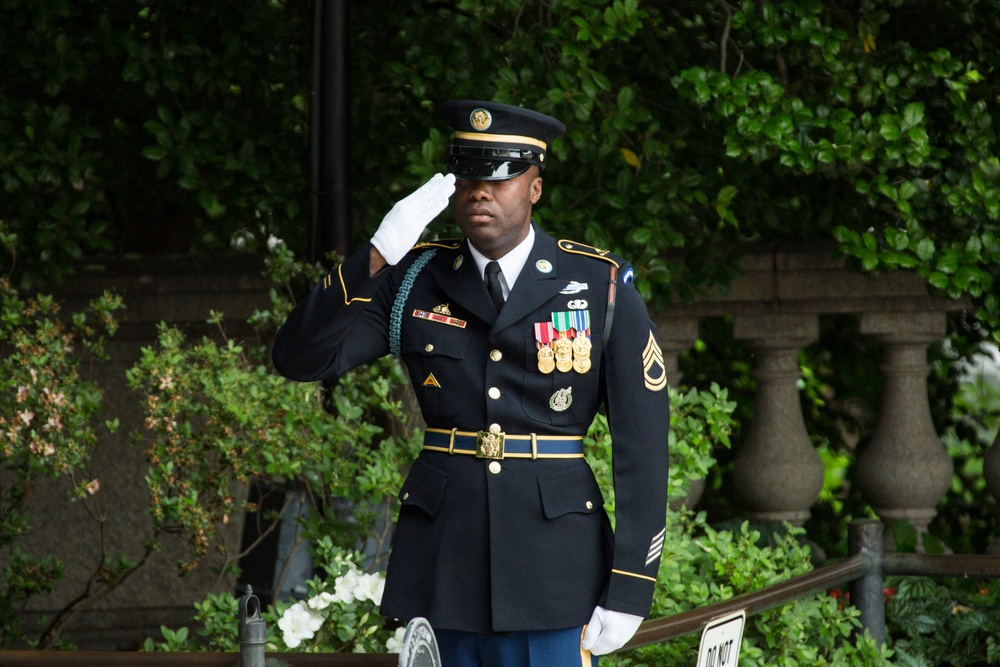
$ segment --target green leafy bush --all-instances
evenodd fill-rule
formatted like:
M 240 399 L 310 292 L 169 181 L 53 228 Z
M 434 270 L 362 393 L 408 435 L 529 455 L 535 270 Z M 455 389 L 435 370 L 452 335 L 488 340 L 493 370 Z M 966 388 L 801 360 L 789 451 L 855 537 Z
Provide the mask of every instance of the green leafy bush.
M 47 594 L 64 573 L 66 565 L 51 556 L 27 553 L 18 540 L 32 530 L 28 512 L 36 486 L 48 479 L 65 488 L 68 501 L 84 504 L 98 525 L 104 520 L 91 506 L 91 497 L 100 492 L 100 480 L 88 476 L 88 465 L 102 428 L 115 429 L 114 422 L 99 427 L 94 416 L 101 405 L 101 392 L 93 382 L 85 379 L 80 367 L 102 356 L 105 337 L 114 333 L 122 300 L 107 293 L 91 302 L 85 311 L 68 315 L 60 312 L 60 306 L 52 296 L 41 294 L 24 298 L 10 283 L 7 276 L 0 276 L 0 478 L 0 561 L 3 565 L 0 587 L 0 649 L 25 638 L 18 614 L 34 596 Z M 114 584 L 129 568 L 108 559 L 100 559 L 86 586 L 91 593 Z M 17 240 L 0 221 L 0 252 L 11 253 Z M 63 617 L 58 615 L 39 640 L 44 643 L 57 633 Z
M 238 493 L 252 480 L 264 480 L 279 487 L 304 493 L 314 511 L 304 523 L 301 541 L 336 534 L 339 547 L 352 550 L 360 539 L 387 540 L 385 535 L 373 535 L 373 526 L 395 501 L 390 492 L 401 485 L 403 467 L 421 444 L 403 408 L 399 388 L 405 384 L 402 368 L 394 359 L 386 359 L 346 375 L 334 387 L 286 381 L 269 367 L 270 327 L 288 312 L 290 284 L 305 276 L 313 277 L 318 268 L 295 262 L 285 246 L 278 244 L 268 270 L 283 276 L 283 289 L 273 289 L 274 309 L 257 313 L 250 319 L 261 332 L 260 342 L 228 340 L 221 314 L 213 314 L 211 320 L 220 326 L 220 336 L 189 342 L 178 328 L 162 324 L 156 344 L 143 349 L 140 358 L 127 374 L 130 387 L 144 397 L 145 427 L 134 439 L 145 448 L 149 466 L 147 477 L 154 528 L 184 535 L 190 547 L 188 558 L 178 565 L 183 572 L 197 566 L 204 558 L 218 528 L 248 509 Z M 343 500 L 354 509 L 348 522 L 332 509 Z M 287 503 L 277 516 L 268 517 L 271 531 L 291 505 Z M 225 569 L 234 566 L 242 554 L 228 554 Z
M 922 667 L 926 665 L 950 665 L 954 667 L 968 667 L 1000 664 L 1000 600 L 994 587 L 971 581 L 949 580 L 937 581 L 925 578 L 890 578 L 888 601 L 886 607 L 887 621 L 893 629 L 893 648 L 896 654 L 896 664 L 905 667 Z

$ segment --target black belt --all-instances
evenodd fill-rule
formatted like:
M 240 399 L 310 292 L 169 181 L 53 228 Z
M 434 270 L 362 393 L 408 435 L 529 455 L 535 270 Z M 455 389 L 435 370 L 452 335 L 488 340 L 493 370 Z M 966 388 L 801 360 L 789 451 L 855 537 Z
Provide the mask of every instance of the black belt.
M 454 454 L 474 455 L 480 458 L 494 459 L 513 458 L 537 459 L 542 458 L 583 458 L 583 436 L 550 436 L 534 434 L 522 435 L 505 434 L 497 430 L 473 432 L 428 428 L 425 432 L 423 449 Z

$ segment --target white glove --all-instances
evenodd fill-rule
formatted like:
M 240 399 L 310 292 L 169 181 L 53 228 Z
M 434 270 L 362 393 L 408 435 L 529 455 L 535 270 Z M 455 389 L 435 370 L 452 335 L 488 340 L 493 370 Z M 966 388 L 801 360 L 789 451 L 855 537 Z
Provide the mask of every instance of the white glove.
M 605 609 L 601 606 L 597 606 L 586 629 L 582 642 L 582 648 L 589 651 L 595 655 L 601 655 L 609 653 L 622 647 L 630 640 L 644 619 L 640 616 Z
M 371 242 L 388 263 L 394 265 L 415 245 L 426 226 L 440 213 L 446 208 L 450 197 L 455 190 L 455 174 L 445 175 L 438 173 L 414 192 L 395 204 L 383 219 Z

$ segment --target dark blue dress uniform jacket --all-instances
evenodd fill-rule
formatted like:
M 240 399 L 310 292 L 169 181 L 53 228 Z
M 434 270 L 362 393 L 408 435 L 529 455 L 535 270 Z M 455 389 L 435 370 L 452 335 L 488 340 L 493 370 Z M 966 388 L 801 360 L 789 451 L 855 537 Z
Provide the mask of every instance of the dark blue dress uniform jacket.
M 587 624 L 596 605 L 645 617 L 649 612 L 664 534 L 668 459 L 668 400 L 662 358 L 644 302 L 626 277 L 632 275 L 623 259 L 588 246 L 554 239 L 537 228 L 533 250 L 498 316 L 465 240 L 418 245 L 399 263 L 370 278 L 368 246 L 347 259 L 298 304 L 276 336 L 272 356 L 277 369 L 287 377 L 304 382 L 336 377 L 357 366 L 390 353 L 390 325 L 394 305 L 408 269 L 429 248 L 436 252 L 417 275 L 402 306 L 397 305 L 398 346 L 429 428 L 477 432 L 497 423 L 507 435 L 583 436 L 603 401 L 612 434 L 616 525 L 613 535 L 593 473 L 583 458 L 506 458 L 493 465 L 483 458 L 424 449 L 413 465 L 399 494 L 401 504 L 380 613 L 399 619 L 425 616 L 437 628 L 478 632 L 559 629 Z M 583 308 L 590 313 L 592 367 L 586 372 L 539 371 L 534 323 L 550 321 L 553 313 Z M 608 307 L 611 270 L 615 270 L 613 326 L 606 344 L 601 338 Z M 450 311 L 451 324 L 417 316 L 415 311 L 431 312 Z

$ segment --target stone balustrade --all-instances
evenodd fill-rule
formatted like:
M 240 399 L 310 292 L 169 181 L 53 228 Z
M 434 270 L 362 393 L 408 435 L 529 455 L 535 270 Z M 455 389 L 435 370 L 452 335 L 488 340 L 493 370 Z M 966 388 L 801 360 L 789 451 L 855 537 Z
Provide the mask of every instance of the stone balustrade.
M 676 303 L 652 316 L 659 329 L 672 384 L 683 383 L 677 356 L 696 342 L 699 321 L 707 317 L 732 316 L 734 337 L 753 353 L 756 386 L 752 420 L 736 447 L 732 471 L 736 503 L 746 518 L 803 525 L 822 488 L 825 466 L 809 440 L 797 387 L 801 377 L 797 354 L 818 337 L 820 316 L 850 313 L 860 314 L 861 332 L 882 345 L 883 396 L 870 444 L 856 460 L 856 477 L 862 493 L 883 521 L 907 519 L 919 532 L 927 528 L 952 481 L 952 462 L 932 424 L 927 389 L 927 347 L 946 336 L 946 313 L 970 307 L 969 302 L 932 296 L 923 278 L 908 272 L 891 272 L 872 277 L 859 273 L 833 258 L 833 248 L 805 248 L 756 247 L 741 260 L 742 273 L 726 291 L 717 291 L 692 303 Z M 993 477 L 991 491 L 1000 494 L 1000 443 L 991 453 L 987 475 Z

